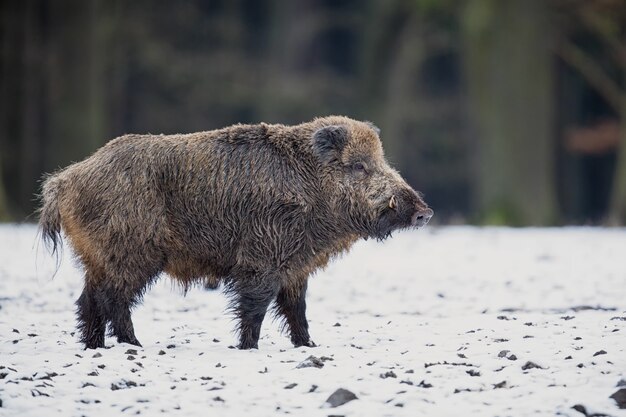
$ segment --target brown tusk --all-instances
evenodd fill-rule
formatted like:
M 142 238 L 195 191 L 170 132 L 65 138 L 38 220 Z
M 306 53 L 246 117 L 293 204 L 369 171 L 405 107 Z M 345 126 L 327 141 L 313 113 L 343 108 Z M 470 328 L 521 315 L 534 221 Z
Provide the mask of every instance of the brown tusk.
M 390 199 L 388 204 L 389 208 L 394 209 L 397 207 L 397 203 L 395 195 L 393 195 Z

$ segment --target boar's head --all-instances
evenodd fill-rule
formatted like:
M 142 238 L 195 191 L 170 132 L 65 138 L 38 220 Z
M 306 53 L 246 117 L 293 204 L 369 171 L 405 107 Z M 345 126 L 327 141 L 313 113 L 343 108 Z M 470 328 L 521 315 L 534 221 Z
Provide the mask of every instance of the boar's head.
M 322 166 L 323 175 L 329 179 L 332 184 L 333 206 L 339 219 L 344 221 L 350 232 L 357 233 L 366 238 L 371 237 L 381 240 L 389 237 L 394 230 L 409 228 L 418 228 L 427 224 L 434 213 L 423 200 L 419 193 L 412 189 L 395 169 L 389 166 L 384 156 L 378 128 L 368 122 L 360 122 L 345 118 L 333 121 L 340 122 L 324 126 L 315 131 L 312 140 L 313 150 L 317 155 Z

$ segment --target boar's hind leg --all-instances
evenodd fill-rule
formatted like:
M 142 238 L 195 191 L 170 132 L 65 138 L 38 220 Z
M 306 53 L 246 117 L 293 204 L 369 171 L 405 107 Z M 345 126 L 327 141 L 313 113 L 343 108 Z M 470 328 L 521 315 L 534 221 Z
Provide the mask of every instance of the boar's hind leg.
M 276 298 L 278 287 L 276 276 L 267 274 L 261 274 L 247 277 L 239 277 L 230 284 L 228 290 L 234 295 L 233 308 L 239 322 L 238 326 L 240 342 L 238 346 L 241 349 L 258 349 L 258 343 L 262 323 L 270 303 Z
M 276 314 L 283 317 L 288 327 L 292 343 L 296 347 L 304 346 L 311 347 L 316 347 L 315 343 L 311 340 L 308 330 L 308 324 L 306 316 L 306 304 L 305 299 L 307 287 L 307 280 L 305 279 L 294 283 L 289 283 L 289 285 L 282 287 L 278 294 L 276 302 Z
M 111 322 L 110 335 L 117 337 L 118 343 L 126 343 L 141 347 L 142 346 L 135 336 L 133 324 L 131 318 L 131 308 L 135 300 L 124 293 L 119 293 L 116 291 L 107 291 L 107 316 Z
M 98 291 L 86 280 L 83 291 L 76 303 L 77 307 L 78 327 L 81 336 L 80 338 L 86 349 L 95 349 L 100 347 L 104 347 L 104 342 L 106 326 L 106 320 L 104 316 L 104 312 L 98 299 Z
M 137 277 L 132 277 L 132 279 L 124 280 L 124 285 L 115 287 L 111 286 L 105 290 L 105 307 L 107 319 L 110 320 L 110 335 L 117 338 L 118 343 L 126 343 L 141 347 L 142 345 L 135 336 L 133 323 L 131 319 L 131 310 L 141 299 L 146 287 L 155 277 L 144 279 Z

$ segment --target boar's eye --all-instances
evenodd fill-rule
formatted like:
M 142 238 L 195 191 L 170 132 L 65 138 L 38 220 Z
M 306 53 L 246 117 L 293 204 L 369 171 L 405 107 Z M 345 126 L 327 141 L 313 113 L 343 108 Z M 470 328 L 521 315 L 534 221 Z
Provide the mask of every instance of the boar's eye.
M 362 174 L 367 174 L 367 165 L 363 162 L 357 162 L 353 164 L 352 165 L 352 169 L 356 172 Z

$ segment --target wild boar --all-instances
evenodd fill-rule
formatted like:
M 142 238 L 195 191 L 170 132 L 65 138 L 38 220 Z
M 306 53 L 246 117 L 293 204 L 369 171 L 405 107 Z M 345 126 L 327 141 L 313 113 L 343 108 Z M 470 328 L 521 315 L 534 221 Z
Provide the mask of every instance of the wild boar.
M 134 333 L 131 311 L 162 271 L 186 288 L 196 284 L 214 288 L 221 284 L 231 299 L 231 309 L 238 321 L 239 349 L 257 348 L 261 324 L 272 302 L 277 316 L 284 320 L 294 346 L 315 346 L 309 335 L 305 299 L 308 277 L 335 256 L 349 249 L 360 238 L 386 239 L 394 230 L 424 226 L 434 213 L 422 199 L 385 160 L 378 130 L 373 124 L 333 115 L 294 126 L 271 124 L 238 125 L 200 133 L 168 135 L 126 135 L 110 141 L 91 156 L 44 179 L 39 225 L 44 239 L 55 253 L 63 231 L 84 270 L 84 289 L 76 303 L 80 337 L 86 348 L 104 347 L 106 325 L 119 342 L 141 346 Z

